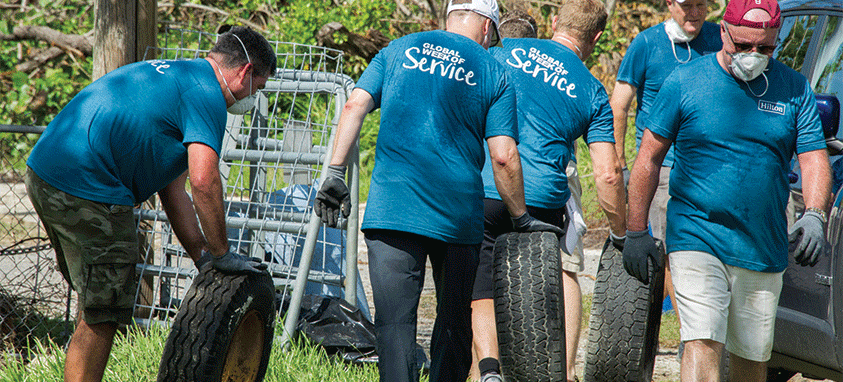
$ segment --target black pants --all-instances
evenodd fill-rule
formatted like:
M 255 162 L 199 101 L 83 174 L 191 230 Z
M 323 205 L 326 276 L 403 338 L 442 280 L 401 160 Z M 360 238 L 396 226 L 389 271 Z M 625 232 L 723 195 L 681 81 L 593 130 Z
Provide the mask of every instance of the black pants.
M 403 232 L 384 230 L 366 230 L 365 237 L 368 248 L 369 266 L 375 309 L 375 322 L 380 380 L 386 382 L 418 381 L 420 365 L 415 364 L 414 353 L 417 331 L 417 312 L 424 281 L 426 260 L 429 255 L 431 261 L 437 301 L 437 313 L 431 343 L 431 358 L 430 381 L 466 381 L 471 363 L 471 295 L 478 259 L 479 245 L 463 245 L 451 244 L 418 235 Z

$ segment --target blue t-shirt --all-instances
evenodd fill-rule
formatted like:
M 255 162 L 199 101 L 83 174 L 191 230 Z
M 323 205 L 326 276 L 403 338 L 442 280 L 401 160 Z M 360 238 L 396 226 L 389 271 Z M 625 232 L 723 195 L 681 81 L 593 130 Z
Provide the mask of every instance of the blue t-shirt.
M 667 79 L 652 106 L 661 112 L 651 114 L 648 127 L 654 134 L 673 140 L 676 158 L 670 180 L 670 200 L 668 204 L 666 241 L 668 252 L 693 250 L 711 253 L 726 264 L 762 272 L 778 272 L 786 269 L 788 253 L 785 210 L 789 189 L 788 184 L 789 163 L 793 154 L 826 148 L 812 90 L 803 75 L 772 59 L 765 72 L 770 86 L 761 98 L 753 96 L 747 84 L 735 78 L 720 66 L 714 54 L 677 68 Z M 760 76 L 748 83 L 755 94 L 763 94 L 766 80 Z
M 518 147 L 524 180 L 525 198 L 527 205 L 543 208 L 554 209 L 563 207 L 570 196 L 566 174 L 567 163 L 573 158 L 572 148 L 577 138 L 583 136 L 587 143 L 600 142 L 614 142 L 613 129 L 613 116 L 605 88 L 589 71 L 575 53 L 567 47 L 551 40 L 525 39 L 503 39 L 503 48 L 489 49 L 493 56 L 505 66 L 516 90 L 518 107 L 519 143 Z M 486 198 L 501 199 L 495 184 L 491 164 L 487 163 L 483 171 Z
M 617 80 L 628 83 L 636 88 L 637 97 L 636 120 L 636 147 L 638 147 L 651 110 L 659 110 L 652 108 L 652 104 L 664 81 L 673 70 L 684 62 L 721 50 L 722 44 L 718 25 L 710 22 L 704 22 L 700 33 L 691 41 L 687 43 L 673 43 L 666 34 L 664 23 L 660 23 L 641 32 L 635 37 L 626 52 L 618 70 Z M 673 163 L 674 156 L 672 147 L 665 156 L 662 166 L 670 167 Z
M 107 74 L 80 91 L 50 123 L 32 150 L 27 163 L 40 178 L 60 190 L 83 199 L 110 204 L 131 205 L 143 202 L 187 170 L 187 143 L 199 142 L 209 146 L 219 154 L 226 121 L 226 103 L 212 67 L 204 58 L 188 61 L 146 61 L 123 66 Z
M 477 244 L 482 241 L 483 225 L 483 185 L 480 173 L 485 161 L 484 149 L 486 138 L 501 135 L 517 137 L 514 89 L 507 82 L 505 70 L 483 47 L 467 37 L 444 31 L 430 31 L 408 35 L 393 41 L 374 58 L 355 86 L 369 93 L 377 106 L 382 108 L 373 174 L 362 229 L 384 229 L 408 232 L 455 244 Z

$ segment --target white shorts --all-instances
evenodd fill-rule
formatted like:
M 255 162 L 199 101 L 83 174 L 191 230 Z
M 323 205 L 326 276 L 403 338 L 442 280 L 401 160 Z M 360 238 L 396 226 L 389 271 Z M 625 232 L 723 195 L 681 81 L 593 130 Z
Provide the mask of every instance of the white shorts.
M 676 308 L 681 321 L 680 336 L 682 341 L 707 339 L 726 344 L 727 351 L 750 361 L 765 362 L 769 360 L 772 348 L 776 313 L 784 272 L 774 273 L 758 272 L 723 264 L 718 258 L 705 252 L 689 251 L 680 251 L 669 253 L 674 288 L 676 295 Z

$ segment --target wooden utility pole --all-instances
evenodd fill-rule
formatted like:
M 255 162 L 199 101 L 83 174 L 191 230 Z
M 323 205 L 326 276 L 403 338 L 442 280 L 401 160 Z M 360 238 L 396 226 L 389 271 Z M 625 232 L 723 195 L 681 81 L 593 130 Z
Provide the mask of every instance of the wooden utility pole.
M 148 46 L 156 47 L 156 16 L 157 0 L 95 0 L 95 42 L 93 52 L 93 71 L 92 75 L 94 80 L 123 65 L 142 60 L 154 58 L 149 56 L 155 52 L 146 53 Z

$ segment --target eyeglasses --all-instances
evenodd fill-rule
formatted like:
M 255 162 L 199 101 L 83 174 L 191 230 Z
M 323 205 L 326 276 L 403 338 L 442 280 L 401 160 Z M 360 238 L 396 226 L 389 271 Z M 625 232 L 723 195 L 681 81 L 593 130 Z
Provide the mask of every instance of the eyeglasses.
M 770 55 L 774 52 L 778 45 L 759 45 L 744 43 L 735 43 L 727 27 L 726 30 L 728 36 L 737 53 L 744 52 L 749 52 L 754 48 L 758 53 L 766 55 Z

